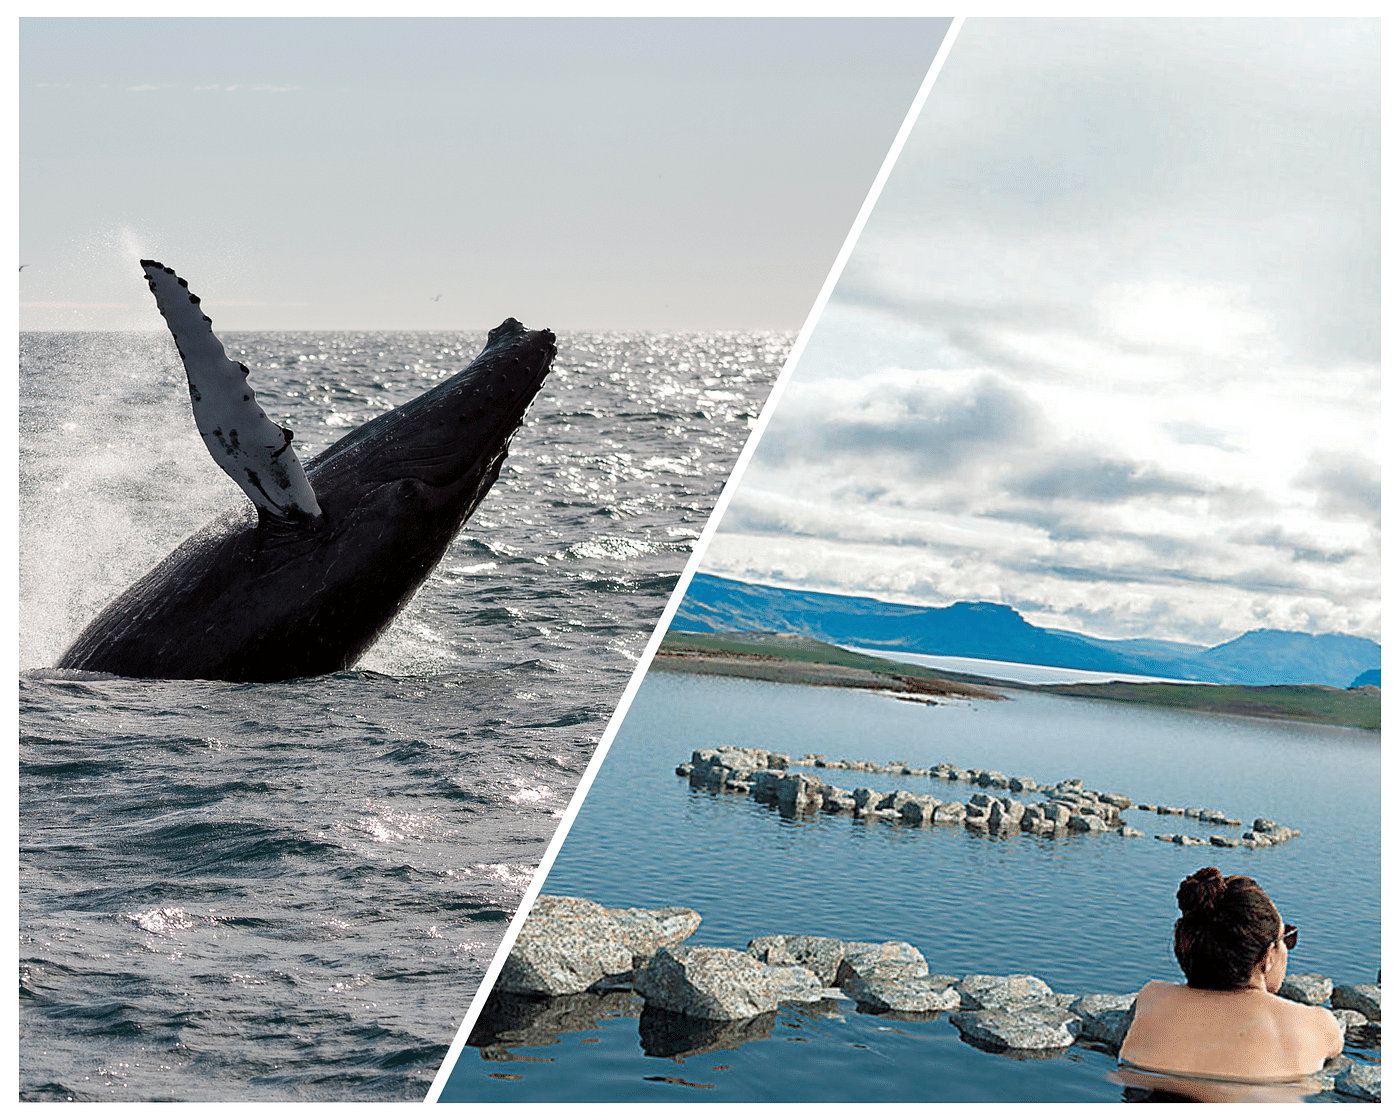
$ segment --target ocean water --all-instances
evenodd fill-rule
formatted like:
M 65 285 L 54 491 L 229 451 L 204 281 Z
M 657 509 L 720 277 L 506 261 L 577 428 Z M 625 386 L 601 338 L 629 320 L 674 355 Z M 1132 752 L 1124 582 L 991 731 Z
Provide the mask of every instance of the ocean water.
M 210 460 L 190 418 L 183 375 L 167 334 L 23 335 L 20 376 L 19 802 L 20 806 L 20 1097 L 51 1100 L 422 1099 L 792 342 L 784 334 L 568 335 L 495 487 L 413 602 L 353 672 L 274 684 L 64 679 L 43 671 L 101 606 L 207 520 L 243 497 Z M 230 334 L 228 352 L 253 368 L 252 382 L 268 414 L 294 428 L 303 461 L 357 425 L 470 363 L 484 341 L 483 333 L 335 333 Z
M 704 915 L 692 942 L 743 948 L 752 937 L 778 933 L 911 942 L 923 952 L 933 973 L 1033 973 L 1059 992 L 1135 992 L 1151 978 L 1180 980 L 1170 946 L 1176 884 L 1202 865 L 1254 876 L 1302 933 L 1289 967 L 1351 983 L 1373 982 L 1380 964 L 1380 737 L 1375 733 L 1254 719 L 1205 715 L 1008 691 L 1009 700 L 923 705 L 865 692 L 652 671 L 638 693 L 543 888 L 546 893 L 586 896 L 610 906 L 690 906 Z M 1105 1080 L 1113 1057 L 1078 1047 L 1045 1061 L 1018 1061 L 967 1046 L 944 1016 L 914 1022 L 857 1013 L 850 1000 L 812 1009 L 787 1008 L 738 1039 L 659 1041 L 636 1000 L 598 1009 L 583 1001 L 551 1031 L 541 1026 L 523 1043 L 464 1048 L 442 1100 L 540 1100 L 565 1091 L 572 1100 L 1088 1101 L 1121 1099 L 1121 1089 Z M 1222 809 L 1248 824 L 1261 815 L 1301 829 L 1303 835 L 1278 848 L 1252 851 L 1180 846 L 1153 840 L 1154 833 L 1241 831 L 1131 809 L 1123 817 L 1148 836 L 991 837 L 958 827 L 919 828 L 821 813 L 789 819 L 745 796 L 692 789 L 673 769 L 694 750 L 723 743 L 917 766 L 949 761 L 1052 782 L 1068 777 L 1146 802 Z M 908 789 L 967 800 L 974 787 L 936 779 L 817 770 L 837 786 Z

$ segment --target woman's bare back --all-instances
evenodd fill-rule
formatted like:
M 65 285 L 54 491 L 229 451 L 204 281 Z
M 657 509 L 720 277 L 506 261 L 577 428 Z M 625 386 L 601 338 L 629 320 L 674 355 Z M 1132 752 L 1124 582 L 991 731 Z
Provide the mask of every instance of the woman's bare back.
M 1296 1078 L 1318 1071 L 1328 1058 L 1342 1051 L 1342 1035 L 1334 1017 L 1325 1009 L 1297 1004 L 1255 987 L 1217 992 L 1152 980 L 1139 993 L 1133 1024 L 1119 1052 L 1122 1060 L 1147 1069 L 1219 1077 L 1263 1080 Z

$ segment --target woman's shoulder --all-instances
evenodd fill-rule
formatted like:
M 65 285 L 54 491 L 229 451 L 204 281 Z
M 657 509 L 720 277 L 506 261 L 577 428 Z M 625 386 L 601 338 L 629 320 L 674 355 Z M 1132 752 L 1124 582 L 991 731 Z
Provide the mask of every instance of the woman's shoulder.
M 1275 996 L 1279 1003 L 1279 1010 L 1301 1029 L 1312 1035 L 1319 1044 L 1324 1046 L 1332 1053 L 1339 1053 L 1342 1047 L 1343 1037 L 1339 1022 L 1327 1008 L 1302 1004 Z
M 1140 1008 L 1145 1004 L 1151 1004 L 1171 999 L 1183 986 L 1160 980 L 1149 980 L 1137 994 L 1138 1004 Z

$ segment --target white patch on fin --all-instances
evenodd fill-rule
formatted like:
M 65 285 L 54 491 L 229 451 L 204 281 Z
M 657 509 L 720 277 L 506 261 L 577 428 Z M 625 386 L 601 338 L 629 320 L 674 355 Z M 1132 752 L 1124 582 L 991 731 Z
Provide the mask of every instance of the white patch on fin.
M 280 519 L 320 521 L 323 515 L 305 472 L 290 445 L 293 433 L 270 420 L 258 405 L 247 379 L 247 368 L 229 359 L 196 298 L 174 271 L 155 261 L 140 261 L 160 311 L 172 333 L 187 376 L 196 425 L 216 464 L 226 472 L 261 510 Z

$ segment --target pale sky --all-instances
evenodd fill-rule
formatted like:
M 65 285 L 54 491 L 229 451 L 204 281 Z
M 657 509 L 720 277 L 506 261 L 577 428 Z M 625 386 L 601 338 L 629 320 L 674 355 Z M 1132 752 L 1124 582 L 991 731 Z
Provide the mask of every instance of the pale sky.
M 717 575 L 940 605 L 972 598 L 1011 604 L 1034 622 L 1109 637 L 1147 636 L 1215 643 L 1260 626 L 1380 637 L 1379 22 L 1374 20 L 968 20 L 702 565 Z
M 201 295 L 217 329 L 485 329 L 508 315 L 555 329 L 796 329 L 803 321 L 938 48 L 947 19 L 79 19 L 20 20 L 20 327 L 24 329 L 159 329 L 136 259 L 150 255 L 176 268 Z

